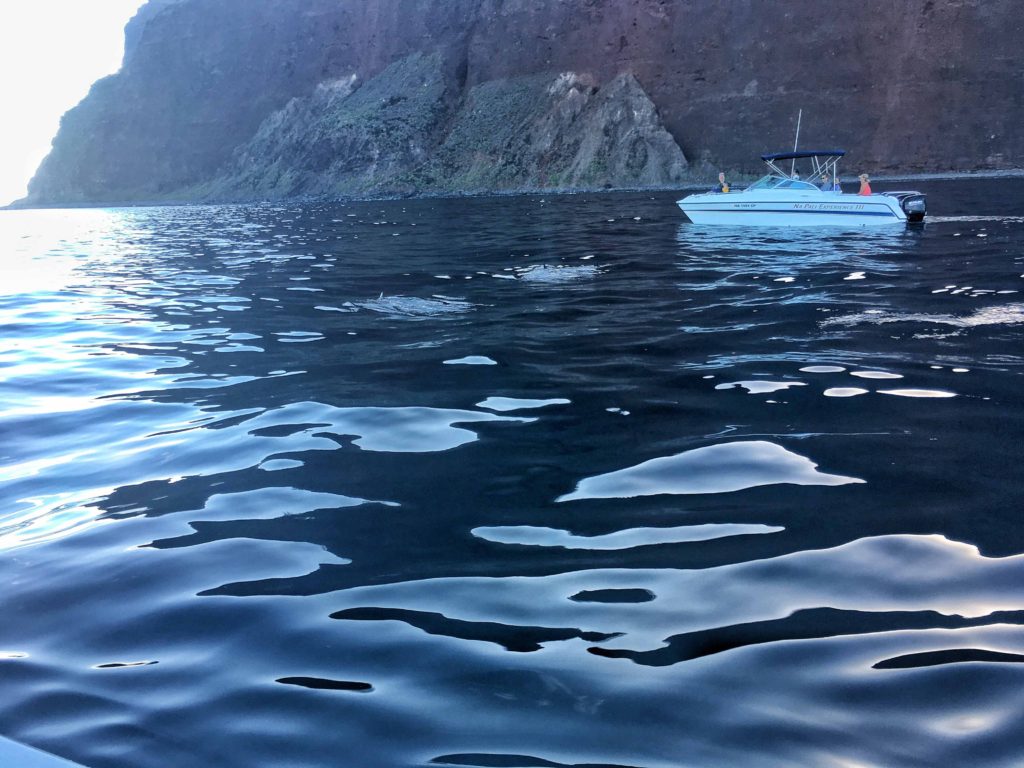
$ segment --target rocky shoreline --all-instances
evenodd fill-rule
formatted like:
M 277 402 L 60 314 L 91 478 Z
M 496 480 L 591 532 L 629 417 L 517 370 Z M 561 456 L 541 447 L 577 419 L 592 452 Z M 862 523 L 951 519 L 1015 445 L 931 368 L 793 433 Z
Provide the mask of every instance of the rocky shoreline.
M 624 193 L 676 193 L 683 195 L 708 189 L 714 184 L 714 175 L 698 178 L 688 178 L 681 185 L 659 186 L 634 186 L 587 188 L 532 188 L 480 191 L 425 192 L 336 197 L 312 197 L 304 196 L 281 199 L 260 198 L 216 201 L 188 199 L 159 199 L 64 203 L 36 203 L 20 200 L 4 206 L 0 206 L 0 210 L 30 210 L 89 209 L 173 206 L 250 205 L 290 203 L 297 204 L 321 204 L 384 201 L 475 198 L 488 197 L 598 195 Z M 872 181 L 885 183 L 923 181 L 949 181 L 1024 178 L 1024 167 L 996 171 L 988 170 L 966 171 L 951 173 L 926 173 L 884 174 L 872 176 Z M 734 185 L 738 190 L 755 180 L 756 176 L 736 176 Z M 852 176 L 845 181 L 851 190 L 855 183 Z

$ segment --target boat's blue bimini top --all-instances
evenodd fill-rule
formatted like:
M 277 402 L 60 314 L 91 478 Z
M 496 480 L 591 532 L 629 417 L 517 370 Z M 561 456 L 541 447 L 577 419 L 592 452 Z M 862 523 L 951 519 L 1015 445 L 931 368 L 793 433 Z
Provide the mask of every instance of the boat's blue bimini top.
M 783 153 L 765 154 L 760 156 L 765 162 L 781 160 L 820 157 L 841 157 L 846 154 L 844 150 L 833 149 L 833 150 L 804 151 Z

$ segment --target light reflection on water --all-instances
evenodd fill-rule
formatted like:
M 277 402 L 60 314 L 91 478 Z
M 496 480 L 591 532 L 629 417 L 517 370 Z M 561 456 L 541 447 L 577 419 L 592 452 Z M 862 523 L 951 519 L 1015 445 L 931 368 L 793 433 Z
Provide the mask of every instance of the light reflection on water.
M 574 492 L 561 497 L 557 501 L 588 499 L 621 498 L 667 494 L 683 495 L 728 493 L 764 485 L 783 484 L 831 486 L 865 482 L 861 479 L 820 472 L 812 461 L 773 443 L 762 441 L 741 441 L 723 443 L 685 451 L 674 456 L 655 458 L 632 467 L 581 480 Z
M 1024 636 L 1020 465 L 1020 300 L 1024 227 L 997 207 L 1024 194 L 1024 182 L 976 183 L 938 182 L 927 192 L 937 216 L 922 228 L 848 233 L 691 227 L 665 194 L 0 213 L 0 443 L 1 716 L 8 734 L 94 766 L 330 766 L 345 754 L 363 768 L 427 765 L 781 766 L 786 765 L 1008 765 L 1020 754 Z

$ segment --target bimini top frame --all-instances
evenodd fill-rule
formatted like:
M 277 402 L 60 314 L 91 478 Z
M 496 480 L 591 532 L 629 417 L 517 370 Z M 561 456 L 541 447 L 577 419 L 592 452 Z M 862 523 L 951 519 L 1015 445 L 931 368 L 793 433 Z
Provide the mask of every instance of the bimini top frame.
M 790 175 L 775 164 L 783 160 L 811 159 L 813 177 L 820 177 L 827 174 L 833 177 L 837 176 L 837 166 L 839 159 L 846 154 L 844 150 L 834 150 L 805 151 L 767 154 L 761 155 L 762 160 L 766 163 L 772 174 L 784 178 L 790 178 Z

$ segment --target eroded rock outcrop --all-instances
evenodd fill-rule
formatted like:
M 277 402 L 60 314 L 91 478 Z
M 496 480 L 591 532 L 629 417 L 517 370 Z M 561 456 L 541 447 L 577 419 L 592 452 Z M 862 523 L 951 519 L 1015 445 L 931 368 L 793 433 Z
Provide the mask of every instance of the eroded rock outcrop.
M 652 102 L 632 75 L 624 74 L 599 88 L 592 77 L 570 73 L 504 79 L 477 85 L 461 100 L 439 54 L 407 56 L 362 85 L 355 74 L 318 85 L 310 97 L 294 99 L 267 118 L 250 141 L 237 150 L 227 169 L 211 182 L 193 189 L 190 196 L 203 199 L 266 199 L 430 192 L 467 192 L 636 186 L 657 187 L 681 182 L 688 166 L 682 151 L 662 125 Z
M 417 177 L 425 187 L 470 191 L 526 189 L 540 187 L 563 188 L 590 188 L 640 186 L 654 187 L 680 183 L 689 167 L 684 154 L 662 124 L 655 107 L 634 77 L 626 72 L 599 88 L 588 75 L 564 73 L 556 76 L 536 76 L 493 81 L 476 86 L 469 93 L 442 147 Z
M 241 199 L 305 196 L 324 197 L 394 192 L 399 185 L 397 179 L 423 164 L 442 139 L 441 135 L 456 99 L 440 54 L 425 55 L 417 53 L 398 61 L 361 86 L 356 74 L 319 84 L 310 97 L 294 99 L 264 120 L 253 139 L 239 148 L 227 170 L 205 188 L 196 188 L 197 197 Z

